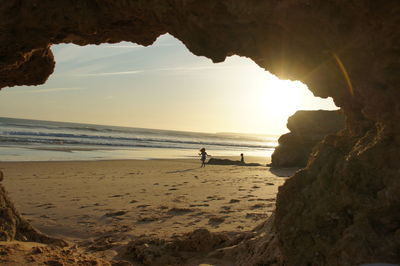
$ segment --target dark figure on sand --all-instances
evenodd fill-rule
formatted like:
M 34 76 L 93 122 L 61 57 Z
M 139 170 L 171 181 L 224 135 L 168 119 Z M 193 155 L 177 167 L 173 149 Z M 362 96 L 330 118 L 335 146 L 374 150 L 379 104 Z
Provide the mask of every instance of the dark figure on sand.
M 246 163 L 244 161 L 244 154 L 242 153 L 239 155 L 241 156 L 241 160 L 240 160 L 242 164 Z
M 210 156 L 206 153 L 206 149 L 205 148 L 201 148 L 203 149 L 200 149 L 200 151 L 199 155 L 201 156 L 201 160 L 202 162 L 201 167 L 205 167 L 205 161 L 207 156 Z

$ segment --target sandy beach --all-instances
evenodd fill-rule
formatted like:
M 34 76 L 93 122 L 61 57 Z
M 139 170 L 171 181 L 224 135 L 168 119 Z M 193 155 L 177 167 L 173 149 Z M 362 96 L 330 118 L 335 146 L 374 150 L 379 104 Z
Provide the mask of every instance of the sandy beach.
M 286 178 L 292 171 L 283 172 L 278 175 L 273 173 L 265 166 L 250 167 L 246 166 L 230 166 L 208 165 L 204 168 L 200 168 L 200 160 L 173 159 L 175 160 L 125 160 L 103 161 L 28 162 L 2 162 L 1 169 L 5 175 L 3 183 L 21 214 L 39 230 L 51 236 L 58 237 L 80 245 L 88 245 L 105 236 L 113 236 L 113 241 L 122 244 L 141 237 L 148 236 L 165 239 L 190 232 L 200 228 L 205 228 L 212 232 L 251 231 L 256 225 L 270 216 L 275 207 L 275 200 L 278 187 L 284 183 Z M 265 162 L 265 158 L 249 158 L 253 162 Z M 117 254 L 109 252 L 110 257 Z

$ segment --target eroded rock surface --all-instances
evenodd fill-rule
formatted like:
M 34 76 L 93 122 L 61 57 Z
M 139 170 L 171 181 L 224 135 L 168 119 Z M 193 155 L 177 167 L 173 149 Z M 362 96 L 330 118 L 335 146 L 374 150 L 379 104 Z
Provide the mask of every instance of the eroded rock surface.
M 271 157 L 272 161 L 271 167 L 305 167 L 314 146 L 326 136 L 330 134 L 333 134 L 344 128 L 345 124 L 343 114 L 338 111 L 329 111 L 319 110 L 317 111 L 298 111 L 288 119 L 287 127 L 290 131 L 290 132 L 281 136 L 278 141 L 279 145 L 275 150 Z
M 318 147 L 307 167 L 289 180 L 281 189 L 278 196 L 275 222 L 276 230 L 275 246 L 280 249 L 283 262 L 289 265 L 354 265 L 367 262 L 400 262 L 400 256 L 400 124 L 400 76 L 398 72 L 400 65 L 400 6 L 397 0 L 378 1 L 366 0 L 287 0 L 277 1 L 229 0 L 225 1 L 169 0 L 108 1 L 70 0 L 61 1 L 41 0 L 22 1 L 10 0 L 0 5 L 0 86 L 33 85 L 43 83 L 54 69 L 54 60 L 49 48 L 51 44 L 72 42 L 79 45 L 126 41 L 149 45 L 161 34 L 168 32 L 182 41 L 192 53 L 209 57 L 215 62 L 223 61 L 226 56 L 236 54 L 252 58 L 257 64 L 282 78 L 304 81 L 316 96 L 333 98 L 346 116 L 346 128 L 338 134 L 325 139 Z M 250 243 L 245 250 L 250 255 L 269 256 L 265 253 L 254 252 L 254 247 Z M 10 205 L 6 203 L 1 222 L 4 229 L 4 213 L 9 213 Z M 13 213 L 10 218 L 17 219 L 18 215 Z M 5 201 L 3 188 L 0 193 Z

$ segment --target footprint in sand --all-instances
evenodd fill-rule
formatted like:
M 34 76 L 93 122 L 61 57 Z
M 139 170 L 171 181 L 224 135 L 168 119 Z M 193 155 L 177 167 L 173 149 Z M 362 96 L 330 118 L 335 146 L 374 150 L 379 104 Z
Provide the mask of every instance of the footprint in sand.
M 167 213 L 171 215 L 177 216 L 178 215 L 183 215 L 194 211 L 193 209 L 185 208 L 171 208 Z
M 272 202 L 276 201 L 275 198 L 271 198 L 267 199 L 260 198 L 256 200 L 259 201 L 263 201 Z
M 224 210 L 222 210 L 218 213 L 223 213 L 226 214 L 234 212 L 232 211 L 230 206 L 223 206 L 220 208 Z
M 186 200 L 186 196 L 182 195 L 176 197 L 171 201 L 178 203 L 184 202 Z
M 137 208 L 146 208 L 152 205 L 144 204 L 142 205 L 138 205 Z
M 158 218 L 160 217 L 147 216 L 149 217 L 140 217 L 137 221 L 137 223 L 143 224 L 144 223 L 149 223 L 154 222 L 160 219 Z
M 239 203 L 241 201 L 237 199 L 232 199 L 228 202 L 231 204 L 235 203 Z
M 267 207 L 267 205 L 263 203 L 260 203 L 256 204 L 252 206 L 250 206 L 250 209 L 253 209 L 251 210 L 256 209 Z
M 209 196 L 207 197 L 207 201 L 203 201 L 206 202 L 216 200 L 224 200 L 225 198 L 224 197 L 220 197 L 216 195 L 212 195 L 214 196 Z
M 268 214 L 264 213 L 247 213 L 245 218 L 247 219 L 258 220 L 263 219 L 268 217 Z
M 225 217 L 213 217 L 208 220 L 208 224 L 212 226 L 217 226 L 225 221 Z
M 124 211 L 120 210 L 122 211 L 111 212 L 104 214 L 104 217 L 113 217 L 125 215 L 127 212 L 128 211 Z
M 118 194 L 110 196 L 110 198 L 124 197 L 122 196 L 124 195 Z
M 192 204 L 188 206 L 192 207 L 207 207 L 210 205 L 208 204 Z
M 54 208 L 55 206 L 51 203 L 44 203 L 46 204 L 42 204 L 35 206 L 38 207 L 44 207 L 46 209 L 50 208 Z

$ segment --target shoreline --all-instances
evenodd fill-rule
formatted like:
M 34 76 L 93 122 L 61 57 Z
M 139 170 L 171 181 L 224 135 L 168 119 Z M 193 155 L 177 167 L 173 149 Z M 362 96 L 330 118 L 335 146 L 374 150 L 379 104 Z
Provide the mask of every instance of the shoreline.
M 161 159 L 192 159 L 196 160 L 198 158 L 198 150 L 190 148 L 186 149 L 168 148 L 143 148 L 127 149 L 121 148 L 79 147 L 33 146 L 22 146 L 0 145 L 0 162 L 9 162 L 52 161 L 81 161 L 104 160 L 129 160 L 133 159 L 138 160 Z M 273 149 L 252 151 L 234 150 L 217 150 L 207 149 L 207 152 L 217 158 L 233 158 L 237 160 L 241 153 L 244 153 L 246 158 L 254 157 L 263 158 L 269 158 L 273 152 Z

